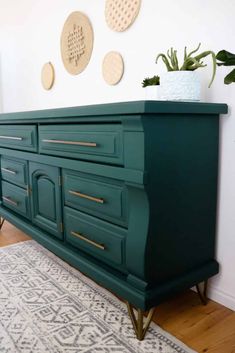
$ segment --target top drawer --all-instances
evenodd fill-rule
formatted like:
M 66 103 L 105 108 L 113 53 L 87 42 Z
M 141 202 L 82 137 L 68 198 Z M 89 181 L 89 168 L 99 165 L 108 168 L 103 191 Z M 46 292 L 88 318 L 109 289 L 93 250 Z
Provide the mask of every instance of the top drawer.
M 25 150 L 33 152 L 37 152 L 37 133 L 36 126 L 32 125 L 0 125 L 0 146 L 15 149 Z
M 93 160 L 93 161 L 104 162 L 115 164 L 123 164 L 123 136 L 122 125 L 116 124 L 73 124 L 71 125 L 45 125 L 39 127 L 39 148 L 41 153 L 63 156 L 80 159 Z

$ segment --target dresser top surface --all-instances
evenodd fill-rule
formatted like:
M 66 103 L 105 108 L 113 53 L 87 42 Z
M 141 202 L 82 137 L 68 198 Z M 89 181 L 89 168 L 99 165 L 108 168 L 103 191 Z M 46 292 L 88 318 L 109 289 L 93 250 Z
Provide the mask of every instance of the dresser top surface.
M 13 122 L 17 120 L 22 121 L 42 120 L 46 119 L 63 118 L 96 117 L 103 116 L 132 115 L 141 114 L 145 115 L 154 114 L 152 115 L 161 114 L 188 114 L 192 115 L 197 114 L 226 114 L 228 110 L 227 105 L 222 103 L 185 102 L 161 101 L 146 101 L 141 101 L 122 102 L 92 105 L 73 107 L 59 108 L 40 110 L 17 112 L 0 114 L 0 123 Z

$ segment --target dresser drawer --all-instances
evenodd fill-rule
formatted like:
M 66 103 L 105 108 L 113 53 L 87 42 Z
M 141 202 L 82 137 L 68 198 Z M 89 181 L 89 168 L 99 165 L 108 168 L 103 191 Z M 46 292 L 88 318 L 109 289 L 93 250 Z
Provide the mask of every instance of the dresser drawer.
M 25 150 L 33 152 L 37 152 L 37 131 L 36 126 L 32 125 L 18 125 L 20 126 L 14 125 L 15 126 L 9 125 L 0 125 L 0 146 L 15 149 Z
M 72 209 L 65 207 L 64 211 L 65 217 L 65 237 L 67 242 L 84 251 L 106 262 L 113 263 L 117 265 L 122 265 L 123 263 L 124 244 L 126 232 L 125 230 L 119 227 Z
M 39 143 L 40 153 L 64 156 L 73 158 L 90 160 L 115 164 L 123 164 L 123 138 L 122 125 L 118 124 L 100 124 L 95 125 L 87 124 L 75 124 L 71 125 L 47 125 L 39 127 Z
M 4 181 L 2 181 L 2 202 L 4 206 L 24 216 L 25 217 L 30 218 L 30 213 L 29 200 L 28 195 L 26 190 L 14 185 Z
M 1 173 L 2 179 L 23 187 L 25 187 L 28 185 L 27 168 L 27 162 L 23 160 L 4 157 L 2 157 L 1 160 Z
M 79 173 L 68 170 L 63 170 L 64 198 L 66 205 L 94 215 L 101 218 L 111 221 L 118 224 L 126 226 L 127 224 L 127 190 L 123 182 L 116 181 L 112 181 L 109 179 L 82 173 Z

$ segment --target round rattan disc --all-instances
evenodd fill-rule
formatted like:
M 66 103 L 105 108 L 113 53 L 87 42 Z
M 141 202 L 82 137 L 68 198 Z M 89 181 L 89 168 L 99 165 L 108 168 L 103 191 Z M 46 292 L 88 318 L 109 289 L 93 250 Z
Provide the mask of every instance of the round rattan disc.
M 103 77 L 106 82 L 111 85 L 114 85 L 118 83 L 121 79 L 123 75 L 124 69 L 124 64 L 122 56 L 118 52 L 112 51 L 108 53 L 107 53 L 103 60 L 102 69 Z
M 66 69 L 69 73 L 75 75 L 81 73 L 85 69 L 89 62 L 92 53 L 93 45 L 93 30 L 90 22 L 87 16 L 80 12 L 74 12 L 69 15 L 66 21 L 63 28 L 61 36 L 61 53 L 63 62 Z
M 127 29 L 135 20 L 139 12 L 140 7 L 141 3 L 141 0 L 106 0 L 105 11 L 105 15 L 106 21 L 109 27 L 113 30 L 119 32 L 121 32 Z
M 51 89 L 54 83 L 54 79 L 55 75 L 54 73 L 54 69 L 53 65 L 49 62 L 43 65 L 41 73 L 41 78 L 42 86 L 47 90 Z

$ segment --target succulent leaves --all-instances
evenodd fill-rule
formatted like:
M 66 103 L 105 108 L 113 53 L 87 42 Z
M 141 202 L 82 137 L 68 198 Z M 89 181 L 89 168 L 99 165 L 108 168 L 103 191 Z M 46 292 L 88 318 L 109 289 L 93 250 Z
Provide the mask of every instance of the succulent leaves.
M 201 60 L 209 55 L 213 56 L 212 57 L 213 67 L 213 71 L 211 80 L 209 84 L 209 88 L 210 87 L 214 79 L 216 71 L 216 57 L 214 52 L 212 51 L 205 51 L 195 56 L 194 54 L 199 50 L 201 43 L 199 43 L 198 47 L 190 52 L 191 53 L 187 53 L 187 47 L 185 47 L 184 52 L 184 61 L 181 67 L 179 67 L 177 55 L 177 51 L 172 48 L 171 49 L 167 51 L 167 55 L 166 55 L 162 53 L 159 54 L 156 59 L 156 63 L 158 62 L 159 58 L 162 58 L 162 60 L 166 66 L 167 70 L 170 71 L 193 71 L 199 68 L 201 68 L 207 66 L 207 65 L 202 63 L 204 62 Z
M 142 82 L 142 87 L 145 87 L 155 85 L 159 85 L 160 83 L 160 77 L 158 76 L 154 76 L 150 78 L 145 78 Z

